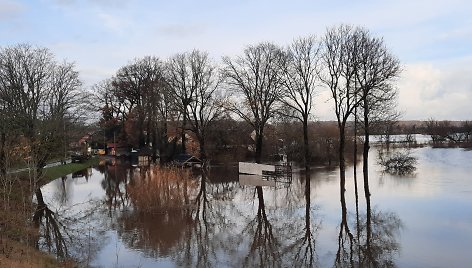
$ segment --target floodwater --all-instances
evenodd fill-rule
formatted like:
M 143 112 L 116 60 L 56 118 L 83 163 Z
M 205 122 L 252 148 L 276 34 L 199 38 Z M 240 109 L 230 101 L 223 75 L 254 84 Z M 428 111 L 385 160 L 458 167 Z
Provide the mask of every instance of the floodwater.
M 339 171 L 335 168 L 313 168 L 309 176 L 296 171 L 291 183 L 267 183 L 245 179 L 240 182 L 236 167 L 213 167 L 208 174 L 198 175 L 187 185 L 185 197 L 172 195 L 170 199 L 185 198 L 185 206 L 177 206 L 151 214 L 137 213 L 125 185 L 136 183 L 147 171 L 117 165 L 94 168 L 82 173 L 53 181 L 42 188 L 44 200 L 67 231 L 69 254 L 81 260 L 81 265 L 87 267 L 276 267 L 351 267 L 469 267 L 472 262 L 472 152 L 457 148 L 447 149 L 425 147 L 411 150 L 418 159 L 417 169 L 413 174 L 405 176 L 384 174 L 376 162 L 376 149 L 372 148 L 370 158 L 370 200 L 365 198 L 362 174 L 362 163 L 358 164 L 358 199 L 356 203 L 353 170 L 352 165 L 347 168 L 345 203 L 340 202 Z

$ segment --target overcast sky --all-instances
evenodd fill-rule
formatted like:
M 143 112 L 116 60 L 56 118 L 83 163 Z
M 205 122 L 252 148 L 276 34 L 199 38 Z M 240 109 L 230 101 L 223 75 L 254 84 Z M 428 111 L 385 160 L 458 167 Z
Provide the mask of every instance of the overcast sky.
M 406 120 L 427 118 L 458 120 L 472 120 L 472 2 L 468 0 L 398 0 L 392 1 L 342 0 L 295 0 L 287 1 L 265 0 L 205 0 L 181 1 L 177 0 L 157 1 L 122 0 L 44 0 L 26 1 L 0 0 L 0 46 L 7 46 L 25 42 L 49 48 L 59 60 L 65 59 L 75 62 L 86 87 L 112 76 L 118 68 L 135 58 L 152 55 L 165 59 L 175 53 L 198 49 L 208 51 L 215 61 L 220 61 L 222 55 L 234 56 L 240 54 L 246 45 L 266 41 L 271 41 L 285 46 L 295 38 L 312 34 L 322 36 L 326 28 L 343 23 L 367 27 L 375 35 L 383 37 L 387 46 L 401 61 L 403 72 L 397 82 L 399 90 L 399 109 Z M 326 91 L 317 96 L 315 115 L 320 120 L 334 119 L 331 102 Z

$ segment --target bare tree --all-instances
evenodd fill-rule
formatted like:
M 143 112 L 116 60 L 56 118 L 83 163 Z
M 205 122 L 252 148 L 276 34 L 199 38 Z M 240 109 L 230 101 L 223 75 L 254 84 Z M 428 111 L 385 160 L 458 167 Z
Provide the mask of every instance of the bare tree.
M 289 113 L 287 115 L 301 121 L 303 125 L 304 153 L 305 166 L 307 170 L 309 169 L 310 155 L 308 131 L 308 123 L 311 113 L 313 105 L 313 99 L 317 84 L 319 64 L 319 57 L 320 45 L 315 36 L 308 36 L 310 37 L 300 38 L 294 41 L 288 48 L 286 52 L 287 58 L 283 67 L 283 78 L 282 82 L 284 86 L 284 94 L 282 100 Z
M 219 79 L 216 67 L 211 61 L 207 52 L 193 50 L 192 52 L 178 55 L 171 59 L 170 66 L 170 71 L 171 75 L 169 80 L 176 98 L 179 100 L 178 107 L 183 116 L 183 132 L 187 129 L 194 133 L 199 143 L 200 151 L 200 158 L 206 159 L 205 144 L 208 129 L 211 123 L 222 114 L 221 98 L 222 96 L 219 90 Z M 182 133 L 182 145 L 185 151 L 185 135 Z
M 122 104 L 124 109 L 123 113 L 129 113 L 134 112 L 137 118 L 137 122 L 139 147 L 143 147 L 149 139 L 150 130 L 149 109 L 149 97 L 157 84 L 163 77 L 163 69 L 162 62 L 157 58 L 148 56 L 141 59 L 136 59 L 134 62 L 119 69 L 116 76 L 113 80 L 113 85 L 115 88 L 115 93 Z M 147 134 L 147 138 L 145 135 L 145 130 Z
M 168 81 L 174 95 L 177 101 L 176 102 L 177 107 L 182 117 L 181 131 L 181 135 L 182 151 L 186 154 L 186 139 L 185 134 L 187 126 L 187 121 L 189 116 L 188 113 L 189 106 L 195 93 L 196 87 L 194 83 L 192 74 L 191 65 L 187 63 L 188 61 L 188 57 L 186 53 L 182 53 L 175 55 L 169 59 L 167 65 Z
M 38 176 L 34 178 L 36 183 L 39 179 L 43 168 L 49 158 L 59 151 L 62 146 L 58 146 L 62 140 L 60 135 L 63 131 L 63 123 L 67 115 L 71 117 L 73 108 L 77 106 L 79 100 L 81 83 L 73 64 L 65 62 L 58 65 L 49 49 L 39 48 L 24 44 L 0 49 L 0 103 L 3 112 L 9 114 L 8 121 L 10 131 L 13 131 L 28 141 L 30 156 L 33 160 Z
M 244 51 L 244 55 L 233 59 L 224 56 L 223 60 L 225 67 L 223 71 L 226 82 L 229 87 L 235 94 L 236 99 L 232 102 L 228 102 L 227 108 L 236 114 L 253 127 L 255 134 L 255 158 L 257 163 L 261 161 L 264 132 L 267 123 L 275 114 L 277 110 L 277 103 L 282 94 L 282 88 L 281 83 L 282 77 L 281 66 L 284 60 L 284 55 L 281 49 L 275 45 L 270 43 L 263 43 L 253 46 L 248 46 Z
M 365 196 L 370 195 L 368 179 L 368 157 L 370 145 L 369 140 L 371 122 L 382 121 L 385 119 L 398 116 L 395 111 L 396 101 L 396 91 L 392 84 L 393 80 L 400 74 L 400 67 L 399 60 L 389 52 L 384 43 L 383 39 L 371 36 L 368 30 L 359 27 L 355 32 L 357 61 L 355 71 L 355 80 L 356 84 L 360 89 L 360 95 L 362 111 L 362 122 L 364 133 L 363 160 L 363 166 L 364 184 Z
M 355 34 L 358 30 L 350 26 L 342 25 L 327 30 L 323 42 L 322 60 L 324 65 L 324 69 L 320 76 L 321 81 L 330 89 L 334 104 L 335 114 L 336 114 L 339 133 L 339 156 L 340 180 L 341 202 L 345 202 L 344 198 L 345 186 L 345 155 L 346 133 L 346 124 L 349 118 L 360 103 L 362 99 L 358 97 L 360 91 L 355 82 L 355 74 L 357 67 L 357 50 L 358 42 Z

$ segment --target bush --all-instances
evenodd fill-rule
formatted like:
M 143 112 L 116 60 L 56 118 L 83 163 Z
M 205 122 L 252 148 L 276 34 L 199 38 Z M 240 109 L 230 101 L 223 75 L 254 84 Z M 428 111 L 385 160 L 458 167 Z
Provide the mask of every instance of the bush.
M 410 174 L 416 170 L 417 159 L 411 155 L 411 153 L 408 149 L 403 151 L 397 151 L 387 155 L 386 156 L 383 152 L 379 152 L 379 164 L 383 166 L 385 171 L 389 173 L 394 174 L 403 175 Z

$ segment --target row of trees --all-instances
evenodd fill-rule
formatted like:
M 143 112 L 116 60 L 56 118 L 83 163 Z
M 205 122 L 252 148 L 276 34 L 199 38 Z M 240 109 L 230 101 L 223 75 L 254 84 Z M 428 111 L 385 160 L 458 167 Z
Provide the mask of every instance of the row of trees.
M 399 62 L 386 48 L 382 39 L 375 37 L 365 28 L 342 25 L 328 29 L 322 38 L 311 36 L 297 39 L 286 48 L 270 43 L 263 43 L 247 46 L 241 55 L 234 57 L 223 57 L 221 67 L 212 61 L 206 52 L 196 50 L 175 55 L 164 61 L 156 57 L 139 58 L 119 69 L 113 77 L 95 85 L 96 105 L 102 112 L 101 123 L 108 138 L 114 136 L 140 147 L 151 144 L 156 157 L 158 149 L 165 162 L 171 139 L 176 137 L 168 137 L 170 125 L 179 127 L 182 151 L 186 152 L 186 132 L 191 131 L 198 142 L 201 158 L 206 159 L 206 140 L 213 123 L 237 115 L 253 129 L 256 162 L 261 162 L 265 131 L 270 122 L 280 117 L 301 122 L 303 126 L 304 162 L 308 169 L 311 156 L 308 144 L 311 139 L 308 126 L 315 104 L 315 96 L 323 87 L 330 90 L 337 119 L 339 136 L 339 159 L 341 174 L 345 174 L 346 125 L 349 119 L 362 127 L 364 135 L 364 173 L 366 182 L 370 127 L 375 122 L 380 122 L 391 116 L 395 102 L 395 91 L 392 82 L 399 73 Z M 12 146 L 24 143 L 29 156 L 33 159 L 35 171 L 39 173 L 49 159 L 66 147 L 57 145 L 66 142 L 66 124 L 75 118 L 83 102 L 81 95 L 81 82 L 73 64 L 66 62 L 57 62 L 49 50 L 25 45 L 4 48 L 0 52 L 0 111 L 1 115 L 0 138 L 0 171 L 6 176 L 6 155 Z M 344 191 L 345 175 L 341 175 L 341 191 Z M 369 184 L 365 183 L 367 196 Z
M 447 141 L 455 143 L 469 143 L 472 132 L 472 122 L 468 121 L 465 121 L 460 124 L 454 124 L 449 121 L 439 121 L 431 118 L 423 124 L 423 132 L 431 136 L 431 141 L 435 144 Z
M 386 47 L 382 38 L 375 37 L 367 29 L 345 25 L 329 28 L 321 38 L 310 36 L 297 39 L 285 49 L 270 42 L 247 46 L 241 55 L 234 57 L 223 57 L 222 64 L 219 68 L 209 59 L 207 53 L 196 50 L 188 53 L 178 54 L 165 61 L 150 57 L 138 60 L 120 69 L 115 76 L 106 82 L 100 94 L 104 108 L 104 123 L 121 122 L 123 130 L 125 121 L 133 118 L 140 135 L 140 146 L 144 145 L 143 133 L 147 133 L 154 146 L 159 137 L 159 148 L 162 152 L 168 139 L 166 124 L 170 119 L 180 123 L 182 147 L 185 152 L 185 130 L 193 132 L 200 145 L 200 156 L 205 158 L 205 140 L 210 126 L 216 119 L 233 114 L 244 120 L 253 130 L 255 146 L 255 162 L 261 162 L 265 130 L 269 122 L 281 116 L 301 122 L 303 126 L 304 148 L 304 164 L 309 169 L 310 157 L 308 124 L 315 106 L 314 97 L 323 87 L 330 90 L 339 133 L 339 162 L 341 173 L 341 192 L 345 192 L 345 165 L 346 129 L 349 121 L 354 121 L 364 134 L 363 164 L 365 195 L 369 196 L 368 171 L 369 136 L 373 125 L 387 121 L 398 116 L 395 110 L 397 92 L 393 84 L 400 71 L 399 61 Z
M 335 105 L 340 131 L 344 133 L 347 120 L 352 116 L 357 108 L 362 108 L 365 133 L 369 135 L 369 125 L 390 110 L 395 98 L 395 92 L 390 81 L 399 74 L 399 61 L 390 54 L 384 45 L 382 39 L 374 37 L 365 29 L 342 25 L 329 30 L 323 38 L 319 39 L 313 36 L 298 39 L 285 49 L 271 43 L 262 43 L 246 47 L 242 55 L 232 58 L 223 56 L 223 64 L 219 67 L 208 58 L 208 53 L 196 50 L 186 53 L 178 54 L 164 61 L 154 57 L 138 59 L 121 68 L 114 77 L 101 83 L 96 86 L 103 113 L 103 124 L 109 128 L 125 130 L 125 122 L 129 120 L 136 122 L 134 129 L 138 129 L 139 147 L 151 141 L 165 143 L 168 121 L 180 122 L 182 145 L 184 152 L 186 145 L 184 131 L 189 130 L 194 133 L 200 145 L 200 156 L 205 157 L 205 140 L 210 124 L 216 120 L 231 113 L 237 115 L 249 124 L 254 130 L 256 161 L 260 162 L 265 129 L 269 121 L 280 115 L 297 120 L 303 123 L 305 162 L 309 163 L 310 153 L 308 149 L 308 125 L 314 106 L 314 98 L 323 84 L 331 90 Z
M 30 176 L 30 189 L 32 193 L 37 192 L 42 175 L 42 169 L 51 158 L 64 158 L 68 132 L 66 128 L 78 120 L 82 108 L 81 101 L 81 81 L 73 63 L 57 61 L 51 52 L 47 49 L 24 44 L 0 48 L 0 177 L 2 185 L 3 201 L 7 209 L 12 185 L 14 185 L 16 173 L 11 171 L 21 168 L 28 167 Z
M 0 190 L 2 210 L 0 210 L 0 216 L 5 227 L 2 235 L 10 236 L 32 245 L 38 242 L 39 236 L 32 235 L 30 222 L 32 213 L 34 226 L 38 228 L 43 221 L 45 224 L 43 240 L 49 245 L 55 242 L 55 247 L 59 256 L 67 255 L 67 249 L 62 231 L 62 225 L 56 221 L 55 213 L 48 208 L 43 199 L 41 191 L 43 166 L 52 159 L 64 159 L 67 152 L 68 140 L 72 126 L 81 120 L 82 108 L 82 84 L 74 64 L 66 61 L 58 61 L 48 49 L 24 44 L 0 48 Z M 36 207 L 32 203 L 32 194 L 36 197 Z
M 146 57 L 135 61 L 119 69 L 115 76 L 96 85 L 97 98 L 103 115 L 101 123 L 107 130 L 109 138 L 118 131 L 121 137 L 133 143 L 133 136 L 139 137 L 133 144 L 142 148 L 147 144 L 152 144 L 155 156 L 159 148 L 162 157 L 168 149 L 169 143 L 169 123 L 181 122 L 182 150 L 186 152 L 186 131 L 191 130 L 197 138 L 200 148 L 200 154 L 202 158 L 206 158 L 205 149 L 205 139 L 207 135 L 209 124 L 217 118 L 221 118 L 222 112 L 219 78 L 215 66 L 208 57 L 208 53 L 195 50 L 189 53 L 178 54 L 165 62 L 155 57 Z

